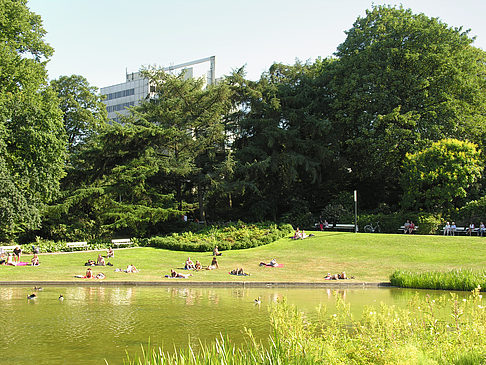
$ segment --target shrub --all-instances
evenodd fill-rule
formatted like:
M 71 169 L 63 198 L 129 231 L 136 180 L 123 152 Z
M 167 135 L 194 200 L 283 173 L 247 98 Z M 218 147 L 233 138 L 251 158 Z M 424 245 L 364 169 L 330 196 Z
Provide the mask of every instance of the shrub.
M 168 236 L 161 237 L 159 236 L 144 240 L 144 245 L 167 249 L 183 251 L 200 251 L 198 252 L 211 251 L 217 245 L 220 250 L 243 249 L 264 245 L 272 242 L 291 233 L 294 229 L 288 224 L 283 224 L 279 226 L 272 224 L 248 224 L 241 222 L 219 226 L 214 226 L 206 227 L 198 232 L 192 232 L 174 233 Z

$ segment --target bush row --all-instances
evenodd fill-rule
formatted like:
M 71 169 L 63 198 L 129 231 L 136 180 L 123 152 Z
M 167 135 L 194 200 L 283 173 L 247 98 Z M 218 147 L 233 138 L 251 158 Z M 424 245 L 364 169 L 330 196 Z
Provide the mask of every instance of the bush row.
M 181 233 L 174 233 L 168 236 L 158 236 L 147 239 L 142 239 L 140 243 L 142 245 L 180 251 L 194 251 L 201 252 L 212 251 L 216 244 L 220 250 L 243 249 L 260 246 L 271 243 L 293 232 L 292 226 L 288 224 L 282 224 L 277 226 L 276 224 L 246 224 L 238 221 L 238 223 L 219 226 L 214 226 L 208 227 L 198 232 L 194 232 L 190 231 Z
M 454 270 L 447 272 L 429 272 L 417 273 L 406 271 L 397 270 L 391 275 L 390 280 L 392 285 L 405 288 L 435 289 L 444 290 L 453 290 L 470 291 L 476 288 L 480 287 L 480 290 L 484 291 L 486 287 L 486 270 L 479 271 L 465 270 Z

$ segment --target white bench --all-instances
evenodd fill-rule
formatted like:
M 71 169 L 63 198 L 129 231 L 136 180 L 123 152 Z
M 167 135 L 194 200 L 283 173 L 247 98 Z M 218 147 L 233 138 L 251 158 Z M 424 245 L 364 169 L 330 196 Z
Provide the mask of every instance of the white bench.
M 131 239 L 127 238 L 129 239 L 115 239 L 111 240 L 111 243 L 119 248 L 120 245 L 130 245 L 132 244 Z
M 67 241 L 66 246 L 72 250 L 75 248 L 87 248 L 87 242 L 68 242 Z
M 17 247 L 19 246 L 0 246 L 0 254 L 2 254 L 6 252 L 13 252 L 13 250 Z
M 333 227 L 334 229 L 339 230 L 347 230 L 354 231 L 355 229 L 355 225 L 353 224 L 335 224 Z

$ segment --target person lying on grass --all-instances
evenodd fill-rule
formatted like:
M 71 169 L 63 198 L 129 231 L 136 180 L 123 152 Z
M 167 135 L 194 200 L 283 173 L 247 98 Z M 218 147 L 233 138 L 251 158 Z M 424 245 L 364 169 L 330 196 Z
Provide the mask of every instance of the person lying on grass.
M 230 272 L 231 275 L 245 276 L 249 276 L 250 275 L 249 273 L 245 273 L 243 269 L 244 268 L 239 268 L 235 269 L 231 271 Z
M 172 269 L 171 270 L 170 277 L 173 278 L 187 278 L 191 276 L 193 275 L 191 274 L 185 274 L 179 273 Z
M 218 269 L 219 267 L 216 257 L 213 257 L 211 264 L 205 269 L 208 270 Z
M 259 266 L 265 266 L 278 267 L 279 265 L 276 260 L 277 259 L 272 259 L 268 264 L 264 262 L 260 262 Z

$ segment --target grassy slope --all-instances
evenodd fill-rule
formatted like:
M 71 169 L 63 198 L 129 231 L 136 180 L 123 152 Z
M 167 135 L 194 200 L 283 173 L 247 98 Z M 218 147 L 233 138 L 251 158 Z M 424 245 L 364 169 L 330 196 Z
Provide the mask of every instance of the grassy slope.
M 336 273 L 345 270 L 349 276 L 356 276 L 355 281 L 388 281 L 389 275 L 396 269 L 401 269 L 415 271 L 442 270 L 446 271 L 453 268 L 483 269 L 486 262 L 486 238 L 374 234 L 361 234 L 333 232 L 317 232 L 316 237 L 297 241 L 282 239 L 272 244 L 252 249 L 226 252 L 219 258 L 220 270 L 195 272 L 193 277 L 187 280 L 200 281 L 277 281 L 320 282 L 326 272 Z M 94 273 L 103 272 L 107 275 L 106 280 L 152 281 L 169 280 L 162 277 L 172 269 L 181 268 L 188 255 L 194 260 L 200 260 L 203 265 L 208 265 L 212 257 L 211 253 L 189 253 L 150 248 L 116 249 L 116 258 L 111 260 L 113 267 L 93 267 Z M 40 255 L 41 267 L 18 267 L 0 266 L 0 281 L 13 280 L 62 280 L 85 281 L 72 276 L 85 273 L 84 263 L 89 258 L 96 259 L 98 252 L 77 252 L 65 254 L 48 254 Z M 135 274 L 118 273 L 114 272 L 114 267 L 125 268 L 131 262 L 142 271 Z M 257 266 L 260 261 L 269 261 L 273 258 L 286 266 L 282 268 L 268 268 Z M 237 277 L 228 275 L 228 271 L 237 267 L 242 267 L 252 275 L 248 277 Z M 31 255 L 24 255 L 22 261 L 30 261 Z

